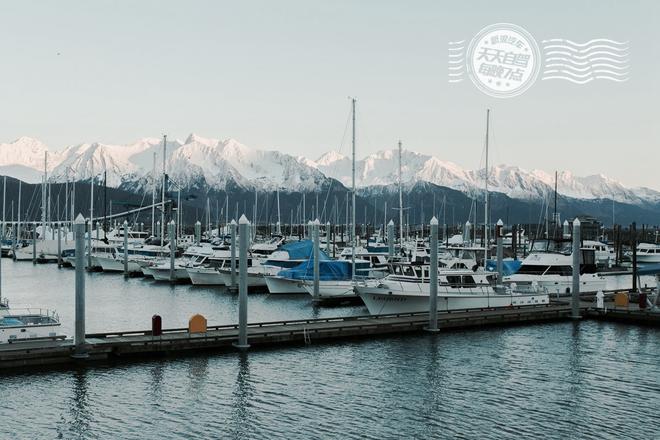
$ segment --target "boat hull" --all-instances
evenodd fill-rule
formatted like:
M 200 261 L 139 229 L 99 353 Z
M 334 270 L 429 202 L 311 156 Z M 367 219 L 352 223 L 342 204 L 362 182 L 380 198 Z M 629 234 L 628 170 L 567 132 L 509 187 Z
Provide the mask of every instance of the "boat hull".
M 110 257 L 104 257 L 98 256 L 97 259 L 98 263 L 101 267 L 104 272 L 124 272 L 124 264 L 123 260 Z M 142 269 L 139 264 L 133 261 L 129 260 L 128 263 L 128 273 L 142 273 Z
M 308 294 L 304 287 L 304 282 L 301 280 L 293 280 L 276 276 L 265 277 L 267 288 L 271 294 Z
M 314 286 L 313 281 L 305 281 L 304 286 L 305 290 L 316 300 L 347 299 L 359 297 L 354 290 L 354 285 L 352 281 L 348 280 L 346 281 L 319 281 L 319 296 L 314 296 Z
M 224 281 L 222 276 L 216 269 L 202 268 L 190 268 L 186 270 L 193 285 L 224 285 Z
M 247 272 L 247 283 L 248 287 L 267 287 L 266 278 L 263 274 L 258 274 Z M 231 271 L 221 270 L 219 272 L 223 280 L 224 286 L 231 287 Z M 235 279 L 236 283 L 238 284 L 239 275 L 236 272 Z
M 444 293 L 437 296 L 437 311 L 446 312 L 460 310 L 492 308 L 500 308 L 549 304 L 549 298 L 547 294 L 481 294 L 477 293 L 473 294 L 464 293 L 448 294 Z M 355 287 L 371 315 L 411 313 L 425 312 L 429 310 L 429 296 L 416 293 L 397 292 L 391 293 L 386 289 L 375 287 Z
M 148 270 L 156 281 L 169 281 L 172 279 L 170 277 L 171 273 L 169 267 L 153 267 L 148 268 L 143 268 L 143 272 L 146 272 Z M 174 280 L 179 282 L 190 281 L 190 278 L 187 271 L 185 267 L 175 267 L 174 272 Z

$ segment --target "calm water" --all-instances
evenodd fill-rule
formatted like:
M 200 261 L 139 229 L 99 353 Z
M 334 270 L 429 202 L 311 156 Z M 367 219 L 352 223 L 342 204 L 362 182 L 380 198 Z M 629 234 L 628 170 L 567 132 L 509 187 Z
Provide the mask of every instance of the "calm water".
M 585 321 L 578 324 L 565 323 L 456 332 L 290 348 L 253 351 L 245 355 L 233 353 L 100 366 L 80 370 L 0 376 L 0 438 L 120 438 L 124 439 L 235 438 L 527 438 L 660 439 L 660 332 L 655 329 Z M 162 314 L 166 326 L 184 326 L 190 313 L 203 312 L 211 323 L 235 322 L 237 298 L 213 289 L 162 286 L 140 279 L 123 280 L 121 276 L 93 274 L 88 276 L 88 331 L 147 328 L 153 312 Z M 3 291 L 14 303 L 53 306 L 59 311 L 69 335 L 73 306 L 73 271 L 3 260 Z M 313 310 L 306 297 L 274 298 L 263 294 L 250 297 L 250 320 L 365 313 L 362 307 Z

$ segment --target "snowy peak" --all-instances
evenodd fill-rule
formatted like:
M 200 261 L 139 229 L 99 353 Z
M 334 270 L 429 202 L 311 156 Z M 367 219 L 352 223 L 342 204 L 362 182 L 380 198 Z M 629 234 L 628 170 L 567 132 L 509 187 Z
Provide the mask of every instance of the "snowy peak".
M 33 138 L 24 136 L 17 139 L 9 143 L 0 143 L 0 165 L 4 166 L 11 165 L 18 165 L 43 170 L 45 154 L 48 150 L 48 147 L 40 141 Z
M 351 185 L 352 162 L 349 157 L 337 151 L 331 151 L 314 160 L 301 156 L 295 157 L 276 150 L 262 150 L 247 146 L 232 137 L 221 140 L 203 137 L 192 132 L 184 141 L 168 139 L 165 151 L 165 166 L 171 180 L 181 186 L 220 188 L 236 185 L 246 189 L 298 191 L 317 191 L 332 177 L 348 187 Z M 117 187 L 126 184 L 131 188 L 145 187 L 159 177 L 163 164 L 163 138 L 147 137 L 125 145 L 108 144 L 96 142 L 74 145 L 51 153 L 45 144 L 33 138 L 22 137 L 9 143 L 0 143 L 0 173 L 34 183 L 40 182 L 43 176 L 44 160 L 47 151 L 49 180 L 61 181 L 68 179 L 86 179 L 106 173 L 108 185 Z M 408 187 L 419 182 L 426 182 L 470 193 L 483 191 L 486 173 L 484 169 L 468 170 L 437 157 L 404 149 L 401 153 L 402 163 L 402 182 Z M 558 194 L 579 199 L 613 199 L 621 202 L 638 204 L 660 202 L 660 192 L 649 188 L 628 188 L 619 182 L 600 174 L 580 177 L 566 170 L 557 174 Z M 518 199 L 535 199 L 547 197 L 554 192 L 555 175 L 541 170 L 526 170 L 512 165 L 497 165 L 490 168 L 488 182 L 490 191 L 503 193 Z M 376 152 L 356 161 L 356 183 L 358 187 L 385 186 L 395 184 L 399 178 L 399 152 L 396 148 Z
M 349 158 L 334 150 L 324 154 L 317 159 L 314 163 L 320 166 L 326 166 L 334 162 L 344 161 L 345 160 L 349 160 Z

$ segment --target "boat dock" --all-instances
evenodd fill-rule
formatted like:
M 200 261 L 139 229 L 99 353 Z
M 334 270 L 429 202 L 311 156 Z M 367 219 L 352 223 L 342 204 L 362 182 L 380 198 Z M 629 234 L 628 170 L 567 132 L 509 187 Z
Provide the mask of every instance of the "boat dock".
M 160 336 L 154 336 L 151 330 L 87 334 L 85 347 L 87 356 L 83 358 L 74 356 L 75 348 L 72 340 L 46 340 L 9 343 L 0 348 L 0 370 L 19 372 L 28 367 L 48 368 L 122 359 L 143 359 L 156 356 L 172 356 L 190 354 L 202 351 L 234 350 L 239 336 L 239 325 L 207 326 L 204 331 L 192 331 L 188 328 L 165 329 Z M 428 313 L 364 316 L 252 323 L 248 324 L 248 341 L 251 347 L 275 347 L 294 344 L 312 344 L 316 342 L 365 337 L 375 337 L 424 332 L 429 320 Z M 439 332 L 452 329 L 481 328 L 489 326 L 531 324 L 571 319 L 571 306 L 567 303 L 554 303 L 550 305 L 448 312 L 438 313 Z M 632 308 L 626 311 L 613 308 L 603 312 L 591 308 L 592 304 L 582 303 L 580 311 L 584 318 L 603 319 L 655 325 L 660 325 L 660 314 Z

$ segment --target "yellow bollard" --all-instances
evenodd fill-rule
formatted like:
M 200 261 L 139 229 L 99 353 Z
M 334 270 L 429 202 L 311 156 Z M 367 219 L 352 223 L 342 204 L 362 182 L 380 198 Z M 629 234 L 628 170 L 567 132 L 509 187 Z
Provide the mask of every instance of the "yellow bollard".
M 188 329 L 189 333 L 207 333 L 207 321 L 205 317 L 199 314 L 194 314 L 189 320 L 189 324 Z

